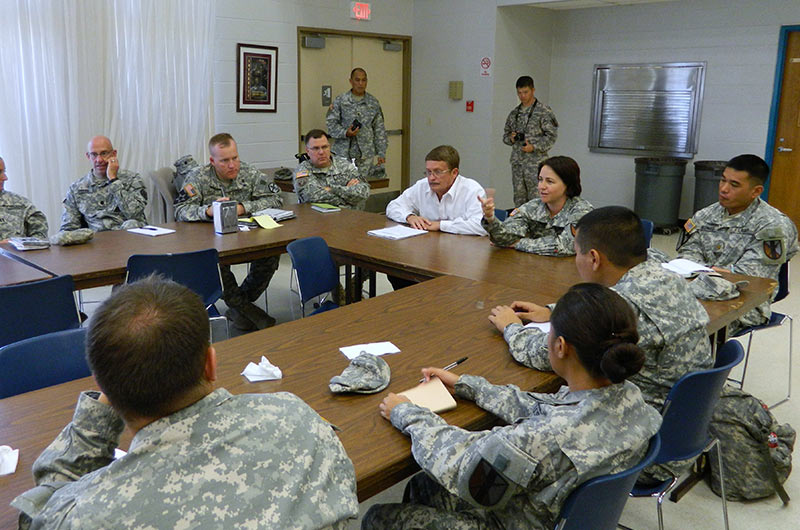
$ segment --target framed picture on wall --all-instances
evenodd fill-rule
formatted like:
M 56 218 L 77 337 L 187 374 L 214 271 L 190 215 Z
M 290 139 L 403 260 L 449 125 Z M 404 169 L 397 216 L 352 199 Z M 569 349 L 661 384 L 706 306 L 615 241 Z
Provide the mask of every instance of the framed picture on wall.
M 277 112 L 277 69 L 278 47 L 245 44 L 237 43 L 237 112 Z

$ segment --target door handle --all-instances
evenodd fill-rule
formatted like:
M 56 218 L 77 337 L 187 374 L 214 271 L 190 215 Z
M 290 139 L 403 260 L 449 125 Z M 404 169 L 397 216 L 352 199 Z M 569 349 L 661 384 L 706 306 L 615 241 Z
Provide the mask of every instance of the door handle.
M 778 149 L 777 147 L 778 152 L 792 152 L 793 150 L 792 148 L 788 148 L 779 146 Z

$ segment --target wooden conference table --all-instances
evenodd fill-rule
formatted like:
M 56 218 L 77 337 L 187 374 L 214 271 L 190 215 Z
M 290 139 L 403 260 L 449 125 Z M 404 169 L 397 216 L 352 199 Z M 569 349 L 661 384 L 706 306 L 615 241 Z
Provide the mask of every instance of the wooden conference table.
M 283 228 L 217 236 L 209 223 L 174 223 L 177 233 L 153 238 L 122 232 L 102 232 L 86 245 L 25 253 L 24 258 L 55 274 L 72 274 L 78 288 L 122 282 L 128 254 L 176 252 L 216 247 L 223 262 L 233 263 L 282 252 L 292 239 L 316 234 L 325 238 L 338 261 L 425 281 L 420 285 L 216 344 L 219 363 L 219 384 L 235 393 L 291 391 L 305 400 L 324 417 L 343 429 L 339 436 L 355 466 L 360 500 L 366 499 L 412 473 L 416 468 L 409 450 L 409 441 L 378 414 L 378 405 L 384 394 L 347 396 L 330 394 L 326 382 L 345 368 L 347 359 L 336 351 L 339 346 L 391 339 L 403 352 L 386 358 L 392 369 L 392 382 L 387 391 L 402 391 L 416 384 L 422 366 L 446 364 L 465 355 L 470 357 L 457 373 L 485 374 L 495 383 L 513 383 L 528 390 L 553 391 L 558 385 L 557 377 L 521 367 L 508 355 L 506 344 L 486 318 L 492 306 L 520 299 L 543 303 L 554 301 L 579 279 L 572 258 L 551 258 L 491 247 L 484 238 L 433 233 L 401 241 L 389 241 L 365 235 L 367 230 L 390 225 L 382 215 L 348 211 L 321 215 L 304 206 L 297 206 L 298 219 L 283 222 Z M 22 450 L 17 473 L 0 478 L 0 527 L 10 526 L 16 514 L 7 503 L 31 485 L 30 469 L 36 457 L 70 419 L 79 390 L 96 388 L 91 377 L 0 400 L 0 442 Z M 751 283 L 737 300 L 704 304 L 712 319 L 708 332 L 715 332 L 744 312 L 766 300 L 775 282 L 750 277 Z M 258 361 L 262 353 L 285 372 L 281 381 L 250 384 L 239 374 L 248 361 Z M 447 422 L 474 430 L 489 426 L 494 418 L 470 403 L 459 403 L 459 408 L 444 415 Z
M 0 285 L 10 285 L 48 279 L 52 276 L 10 256 L 0 254 Z

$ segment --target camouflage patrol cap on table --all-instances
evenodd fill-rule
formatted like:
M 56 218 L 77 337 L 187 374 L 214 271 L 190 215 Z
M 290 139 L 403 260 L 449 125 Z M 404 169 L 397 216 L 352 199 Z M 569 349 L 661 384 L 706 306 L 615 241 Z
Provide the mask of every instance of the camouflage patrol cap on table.
M 353 392 L 366 394 L 379 392 L 386 388 L 390 381 L 391 373 L 388 364 L 381 358 L 374 355 L 362 352 L 358 357 L 354 358 L 341 374 L 332 378 L 329 385 L 330 390 L 335 393 Z
M 734 283 L 719 276 L 701 273 L 689 283 L 690 290 L 698 299 L 713 301 L 721 301 L 736 298 L 740 294 L 738 288 L 746 286 L 749 282 L 745 281 Z
M 64 246 L 82 244 L 87 242 L 93 238 L 94 232 L 88 228 L 82 228 L 75 230 L 63 230 L 52 235 L 49 239 L 51 244 Z

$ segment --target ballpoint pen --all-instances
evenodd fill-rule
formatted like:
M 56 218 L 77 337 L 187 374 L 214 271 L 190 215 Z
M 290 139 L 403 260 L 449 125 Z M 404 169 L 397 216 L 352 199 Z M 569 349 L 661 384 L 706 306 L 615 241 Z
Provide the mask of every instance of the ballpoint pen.
M 467 357 L 463 357 L 443 367 L 443 370 L 448 371 L 464 362 L 469 358 Z M 420 379 L 419 383 L 425 382 L 425 378 L 424 377 Z

